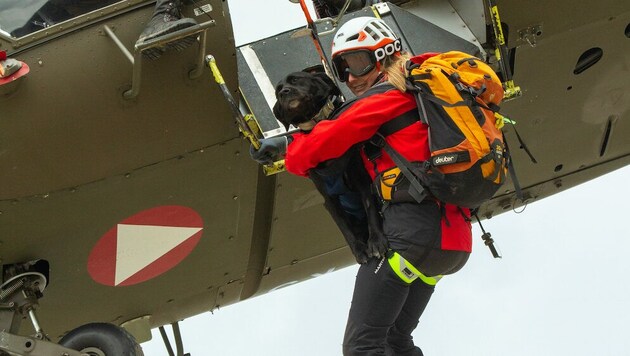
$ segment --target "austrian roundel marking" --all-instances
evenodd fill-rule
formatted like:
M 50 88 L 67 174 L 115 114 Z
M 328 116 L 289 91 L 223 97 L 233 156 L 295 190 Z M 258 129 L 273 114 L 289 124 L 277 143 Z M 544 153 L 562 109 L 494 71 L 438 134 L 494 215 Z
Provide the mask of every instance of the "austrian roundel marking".
M 189 255 L 202 237 L 203 222 L 199 214 L 190 208 L 182 206 L 159 206 L 140 212 L 125 219 L 113 227 L 102 236 L 93 248 L 88 258 L 87 267 L 88 272 L 93 280 L 101 284 L 109 286 L 127 286 L 137 284 L 159 276 L 177 265 Z

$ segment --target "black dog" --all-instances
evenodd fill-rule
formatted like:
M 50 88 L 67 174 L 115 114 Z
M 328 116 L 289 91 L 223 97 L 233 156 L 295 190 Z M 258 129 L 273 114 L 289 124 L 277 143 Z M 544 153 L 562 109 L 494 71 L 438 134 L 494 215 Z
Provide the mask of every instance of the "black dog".
M 331 111 L 341 104 L 340 98 L 341 92 L 332 79 L 322 72 L 311 73 L 307 72 L 295 72 L 289 74 L 276 85 L 275 92 L 277 101 L 273 108 L 273 112 L 277 119 L 288 129 L 290 124 L 297 127 L 308 123 L 319 114 L 321 110 L 332 102 Z
M 371 179 L 365 170 L 359 152 L 361 145 L 356 145 L 341 157 L 324 163 L 309 172 L 309 176 L 325 200 L 325 206 L 340 229 L 357 261 L 364 264 L 369 257 L 383 257 L 387 250 L 387 241 L 382 231 L 380 216 L 375 197 L 371 193 Z M 341 93 L 333 81 L 324 73 L 295 72 L 288 75 L 276 85 L 275 92 L 277 101 L 273 109 L 274 115 L 288 129 L 289 125 L 299 127 L 304 131 L 310 131 L 315 124 L 322 119 L 334 119 L 334 110 L 339 109 L 342 103 L 339 99 Z M 356 202 L 364 214 L 360 217 L 349 212 L 348 202 Z M 334 183 L 343 180 L 343 185 L 347 190 L 331 192 L 331 182 Z

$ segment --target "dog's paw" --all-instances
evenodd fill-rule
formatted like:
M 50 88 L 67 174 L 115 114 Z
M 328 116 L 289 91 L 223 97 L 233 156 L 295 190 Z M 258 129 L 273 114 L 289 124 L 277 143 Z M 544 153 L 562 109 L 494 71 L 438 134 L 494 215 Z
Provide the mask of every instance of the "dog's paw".
M 368 240 L 367 247 L 367 254 L 371 257 L 375 257 L 380 258 L 385 257 L 388 250 L 389 249 L 388 242 L 385 236 L 381 234 L 377 234 L 373 233 Z
M 364 252 L 360 252 L 356 254 L 355 253 L 355 258 L 358 264 L 363 264 L 367 263 L 367 262 L 370 257 Z
M 368 245 L 364 242 L 356 240 L 354 246 L 351 246 L 351 250 L 357 262 L 357 263 L 362 264 L 366 263 L 371 256 L 370 255 L 368 251 Z

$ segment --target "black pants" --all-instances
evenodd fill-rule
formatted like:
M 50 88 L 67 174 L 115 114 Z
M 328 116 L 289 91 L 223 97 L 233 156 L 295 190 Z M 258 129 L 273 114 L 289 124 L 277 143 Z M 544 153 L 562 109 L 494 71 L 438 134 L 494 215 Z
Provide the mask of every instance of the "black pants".
M 417 326 L 434 290 L 434 286 L 427 285 L 419 278 L 409 284 L 400 279 L 391 268 L 387 260 L 374 258 L 360 266 L 356 279 L 353 297 L 343 342 L 343 354 L 355 356 L 372 355 L 423 356 L 421 349 L 414 345 L 411 333 Z M 439 208 L 432 204 L 395 204 L 384 211 L 384 229 L 393 249 L 401 254 L 427 276 L 453 273 L 463 267 L 469 256 L 468 252 L 456 251 L 445 251 L 433 247 L 434 236 L 441 236 Z M 417 241 L 420 245 L 413 244 Z
M 346 327 L 343 345 L 343 355 L 422 355 L 422 351 L 414 345 L 411 334 L 418 324 L 419 318 L 429 301 L 435 286 L 430 286 L 418 280 L 411 284 L 404 283 L 392 270 L 386 260 L 380 260 L 373 258 L 367 263 L 360 266 L 356 279 L 352 303 Z

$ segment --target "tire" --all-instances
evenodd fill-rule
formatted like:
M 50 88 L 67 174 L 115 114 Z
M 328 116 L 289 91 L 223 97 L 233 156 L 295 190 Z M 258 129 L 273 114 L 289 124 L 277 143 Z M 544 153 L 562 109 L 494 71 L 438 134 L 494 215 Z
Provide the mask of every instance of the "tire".
M 122 328 L 109 323 L 89 323 L 74 329 L 64 336 L 58 343 L 65 347 L 85 353 L 91 356 L 144 356 L 140 346 L 135 340 L 132 335 Z

